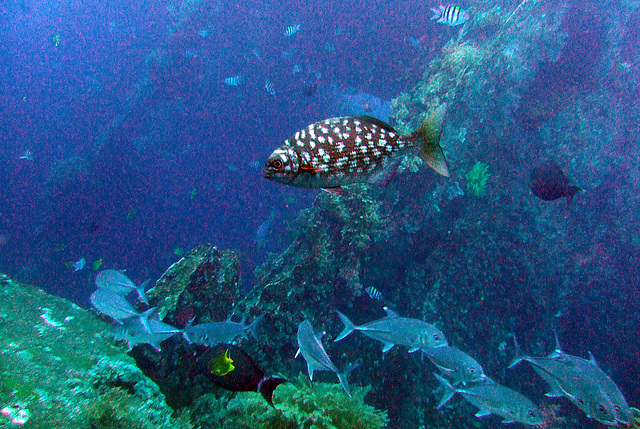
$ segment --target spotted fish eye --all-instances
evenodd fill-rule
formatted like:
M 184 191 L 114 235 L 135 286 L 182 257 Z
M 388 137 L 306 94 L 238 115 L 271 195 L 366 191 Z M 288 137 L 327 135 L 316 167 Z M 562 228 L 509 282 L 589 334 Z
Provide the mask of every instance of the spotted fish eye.
M 278 159 L 276 159 L 271 162 L 270 167 L 276 169 L 280 169 L 283 167 L 283 163 L 282 160 Z

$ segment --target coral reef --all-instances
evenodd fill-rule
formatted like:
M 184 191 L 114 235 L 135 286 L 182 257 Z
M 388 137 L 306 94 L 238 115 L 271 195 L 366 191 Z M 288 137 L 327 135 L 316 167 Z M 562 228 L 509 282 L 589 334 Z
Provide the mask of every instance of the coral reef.
M 379 429 L 387 427 L 386 413 L 378 410 L 364 403 L 364 398 L 370 389 L 364 388 L 354 388 L 351 397 L 346 396 L 338 384 L 317 383 L 311 384 L 306 375 L 300 374 L 295 384 L 290 383 L 279 386 L 274 395 L 274 408 L 270 407 L 258 393 L 241 393 L 231 400 L 214 400 L 204 397 L 194 406 L 199 412 L 193 413 L 195 425 L 221 429 L 252 428 L 256 429 L 307 428 L 330 429 Z
M 183 327 L 190 320 L 196 317 L 197 323 L 220 320 L 225 320 L 230 314 L 233 307 L 240 299 L 240 279 L 239 264 L 236 256 L 230 250 L 222 251 L 212 246 L 205 244 L 189 251 L 177 262 L 172 265 L 162 276 L 148 293 L 149 298 L 154 306 L 158 306 L 160 318 L 173 325 Z
M 63 427 L 128 428 L 189 428 L 188 424 L 171 416 L 173 412 L 166 404 L 157 386 L 136 367 L 136 362 L 102 335 L 110 326 L 90 313 L 65 300 L 51 296 L 31 286 L 15 282 L 2 274 L 0 285 L 2 296 L 0 303 L 0 404 L 3 410 L 0 420 L 0 427 L 21 417 L 25 427 L 46 429 Z

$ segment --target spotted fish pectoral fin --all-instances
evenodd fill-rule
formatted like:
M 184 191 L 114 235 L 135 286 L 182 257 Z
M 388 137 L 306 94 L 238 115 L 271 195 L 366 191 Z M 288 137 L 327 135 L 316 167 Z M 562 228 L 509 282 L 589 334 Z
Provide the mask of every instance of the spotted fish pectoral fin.
M 338 186 L 334 187 L 328 187 L 322 188 L 322 190 L 329 193 L 329 194 L 336 195 L 340 196 L 344 194 L 344 190 L 342 187 Z
M 422 160 L 438 173 L 449 178 L 450 174 L 448 164 L 443 151 L 439 143 L 441 138 L 444 121 L 448 105 L 444 103 L 439 106 L 430 112 L 428 116 L 417 131 L 412 134 L 413 137 L 423 139 L 418 153 Z
M 382 186 L 386 186 L 390 181 L 394 175 L 400 163 L 403 158 L 401 157 L 387 164 L 383 169 L 369 177 L 367 181 L 368 183 Z

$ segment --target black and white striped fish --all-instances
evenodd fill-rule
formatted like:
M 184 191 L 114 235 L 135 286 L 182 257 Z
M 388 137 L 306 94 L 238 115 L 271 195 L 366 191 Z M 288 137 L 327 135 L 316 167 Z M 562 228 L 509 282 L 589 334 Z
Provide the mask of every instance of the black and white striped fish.
M 342 193 L 341 186 L 357 183 L 384 183 L 389 179 L 405 155 L 417 152 L 421 158 L 439 174 L 449 176 L 447 162 L 439 142 L 446 111 L 446 104 L 442 104 L 431 112 L 419 129 L 408 135 L 401 135 L 391 126 L 375 118 L 367 116 L 355 116 L 332 118 L 310 125 L 286 140 L 282 146 L 274 151 L 268 159 L 264 168 L 265 178 L 294 187 L 315 189 L 322 188 L 334 193 Z
M 441 5 L 437 8 L 431 8 L 433 15 L 431 18 L 433 20 L 437 20 L 437 22 L 451 26 L 455 26 L 463 24 L 470 18 L 470 14 L 459 5 Z
M 365 292 L 368 294 L 371 299 L 379 301 L 383 301 L 385 299 L 384 298 L 383 294 L 374 287 L 370 286 L 365 289 Z
M 272 83 L 268 78 L 265 83 L 265 89 L 268 94 L 272 96 L 275 96 L 276 94 Z
M 244 80 L 243 76 L 239 75 L 237 76 L 233 76 L 225 78 L 223 81 L 226 85 L 231 86 L 238 86 L 242 84 Z
M 296 25 L 291 25 L 286 27 L 283 34 L 287 37 L 289 37 L 295 34 L 301 30 L 301 25 L 299 24 L 294 24 Z

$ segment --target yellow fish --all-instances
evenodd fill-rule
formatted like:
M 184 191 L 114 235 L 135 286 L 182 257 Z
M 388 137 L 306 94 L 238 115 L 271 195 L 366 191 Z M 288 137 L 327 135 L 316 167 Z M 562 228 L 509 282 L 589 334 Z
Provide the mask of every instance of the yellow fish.
M 235 366 L 233 364 L 233 360 L 228 356 L 229 350 L 227 349 L 224 353 L 220 354 L 213 362 L 210 367 L 211 373 L 219 376 L 223 376 L 228 374 L 234 370 Z
M 53 45 L 56 47 L 60 44 L 60 35 L 56 33 L 56 34 L 53 35 L 52 38 Z

